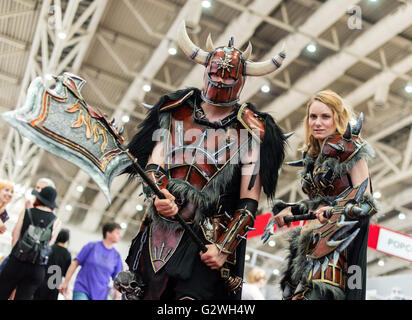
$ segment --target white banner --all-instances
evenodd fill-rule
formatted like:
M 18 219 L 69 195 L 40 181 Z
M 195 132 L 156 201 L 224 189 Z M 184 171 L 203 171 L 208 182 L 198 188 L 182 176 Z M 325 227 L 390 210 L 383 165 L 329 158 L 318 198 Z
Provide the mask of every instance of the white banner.
M 391 231 L 391 230 L 380 228 L 378 241 L 376 249 L 385 253 L 405 259 L 412 262 L 412 237 L 410 236 Z

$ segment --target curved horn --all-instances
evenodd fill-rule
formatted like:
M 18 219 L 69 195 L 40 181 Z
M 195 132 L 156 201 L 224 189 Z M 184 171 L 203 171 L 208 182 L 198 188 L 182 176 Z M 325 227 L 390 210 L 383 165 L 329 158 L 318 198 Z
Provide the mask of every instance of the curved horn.
M 270 73 L 273 72 L 279 68 L 280 68 L 282 63 L 286 56 L 285 50 L 284 49 L 285 45 L 283 44 L 281 52 L 271 59 L 261 62 L 252 62 L 246 61 L 245 66 L 246 66 L 246 70 L 245 74 L 248 76 L 262 76 Z
M 355 135 L 359 135 L 363 125 L 364 115 L 363 117 L 363 112 L 360 113 L 360 114 L 357 122 L 354 129 L 353 130 L 353 134 Z
M 293 131 L 285 134 L 283 134 L 283 136 L 285 140 L 292 136 L 295 132 Z
M 303 167 L 304 165 L 303 160 L 298 160 L 296 161 L 286 162 L 287 165 L 298 167 Z
M 211 35 L 210 32 L 207 38 L 206 45 L 206 50 L 209 52 L 211 52 L 215 50 L 215 48 L 211 38 Z
M 145 103 L 141 103 L 144 108 L 145 106 L 145 108 L 150 110 L 151 109 L 153 108 L 153 105 L 150 105 Z
M 248 60 L 251 55 L 252 51 L 252 46 L 250 42 L 249 42 L 247 47 L 245 51 L 242 54 L 242 55 L 244 59 L 244 60 Z
M 179 26 L 178 32 L 177 39 L 179 46 L 186 55 L 197 63 L 204 65 L 206 63 L 209 53 L 201 49 L 194 44 L 190 39 L 186 31 L 186 27 L 184 19 L 181 24 Z
M 327 144 L 336 150 L 340 152 L 343 152 L 345 150 L 343 145 L 339 144 L 336 144 L 328 142 Z
M 351 139 L 351 135 L 352 136 L 350 123 L 348 121 L 347 127 L 344 134 L 343 133 L 343 138 L 347 140 Z

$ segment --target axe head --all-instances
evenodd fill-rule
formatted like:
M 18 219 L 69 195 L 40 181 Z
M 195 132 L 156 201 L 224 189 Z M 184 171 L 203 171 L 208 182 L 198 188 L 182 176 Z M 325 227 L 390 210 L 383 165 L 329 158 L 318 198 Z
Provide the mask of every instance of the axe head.
M 55 83 L 52 88 L 47 88 L 41 77 L 37 77 L 30 84 L 24 106 L 18 109 L 4 113 L 0 116 L 21 134 L 45 150 L 74 164 L 87 173 L 97 184 L 110 202 L 110 187 L 112 179 L 133 163 L 123 146 L 123 138 L 116 129 L 110 123 L 102 112 L 89 106 L 82 96 L 80 92 L 86 81 L 78 76 L 65 72 L 62 76 L 54 77 Z

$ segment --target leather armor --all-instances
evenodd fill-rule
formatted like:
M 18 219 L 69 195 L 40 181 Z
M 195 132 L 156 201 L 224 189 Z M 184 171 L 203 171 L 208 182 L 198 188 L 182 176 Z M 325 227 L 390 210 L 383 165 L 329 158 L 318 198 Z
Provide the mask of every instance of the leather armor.
M 186 183 L 188 188 L 194 188 L 201 194 L 209 184 L 213 182 L 227 165 L 231 165 L 231 160 L 238 156 L 241 162 L 243 149 L 250 147 L 252 141 L 257 144 L 261 143 L 264 135 L 264 128 L 263 119 L 255 113 L 244 104 L 235 112 L 218 123 L 209 123 L 200 107 L 186 100 L 192 95 L 190 91 L 186 96 L 179 100 L 166 104 L 160 108 L 160 113 L 169 112 L 169 127 L 165 152 L 165 168 L 160 168 L 152 163 L 145 168 L 151 179 L 163 189 L 172 179 Z M 222 252 L 230 254 L 228 258 L 228 263 L 235 263 L 236 259 L 234 254 L 237 246 L 253 228 L 255 211 L 233 207 L 239 200 L 238 196 L 231 194 L 223 194 L 210 206 L 217 209 L 201 219 L 200 226 L 207 241 L 214 243 L 220 248 Z M 194 222 L 196 208 L 190 199 L 179 198 L 175 193 L 176 202 L 180 207 L 179 213 L 190 224 Z M 158 238 L 165 238 L 160 229 L 151 227 L 151 232 L 149 238 L 151 244 L 164 242 Z M 181 232 L 175 232 L 172 237 L 169 233 L 168 237 L 176 238 L 175 247 L 179 244 L 181 237 Z M 156 214 L 163 220 L 173 223 L 178 223 L 173 217 L 166 217 Z M 159 245 L 155 248 L 151 248 L 152 256 L 159 255 Z M 165 262 L 153 270 L 159 270 L 168 261 L 164 258 Z M 153 262 L 153 267 L 157 264 Z
M 349 176 L 347 172 L 340 175 L 334 172 L 334 168 L 327 165 L 318 164 L 313 161 L 309 161 L 305 173 L 302 177 L 301 184 L 303 192 L 307 194 L 311 198 L 318 196 L 331 196 L 336 197 L 349 188 L 347 187 L 352 185 Z M 341 164 L 347 163 L 349 161 L 357 154 L 365 142 L 360 136 L 354 136 L 353 139 L 345 139 L 342 134 L 326 137 L 322 146 L 320 157 L 321 161 L 327 159 L 335 159 Z M 306 153 L 304 157 L 309 157 Z
M 230 161 L 233 157 L 238 155 L 241 148 L 247 147 L 250 137 L 249 135 L 242 134 L 241 129 L 247 129 L 251 136 L 260 142 L 264 134 L 264 127 L 262 121 L 258 119 L 258 115 L 244 105 L 240 107 L 237 114 L 233 114 L 220 121 L 220 123 L 209 123 L 206 119 L 204 112 L 199 106 L 191 106 L 183 102 L 179 107 L 175 105 L 175 109 L 171 110 L 171 115 L 169 135 L 168 139 L 169 143 L 166 153 L 166 168 L 171 178 L 180 179 L 187 182 L 202 191 Z M 197 135 L 189 138 L 190 140 L 185 139 L 185 133 L 196 133 Z M 161 112 L 171 109 L 170 105 L 166 105 Z M 212 130 L 206 130 L 211 128 L 219 130 L 220 132 Z M 222 135 L 222 131 L 226 132 Z
M 296 161 L 289 164 L 296 166 L 304 165 L 301 182 L 303 191 L 309 196 L 309 200 L 301 201 L 311 205 L 311 209 L 316 209 L 320 202 L 329 203 L 330 208 L 325 212 L 328 222 L 314 227 L 307 235 L 300 235 L 300 246 L 302 246 L 305 264 L 301 266 L 294 266 L 294 268 L 300 268 L 301 276 L 299 283 L 295 283 L 287 276 L 283 281 L 283 299 L 305 299 L 311 290 L 311 283 L 328 284 L 342 289 L 342 294 L 346 289 L 348 262 L 348 247 L 355 239 L 360 231 L 360 220 L 376 213 L 376 207 L 371 196 L 365 194 L 369 180 L 367 179 L 357 186 L 352 185 L 348 171 L 358 161 L 370 151 L 365 151 L 367 143 L 359 136 L 363 121 L 362 113 L 352 132 L 349 123 L 344 135 L 337 134 L 326 138 L 323 143 L 320 153 L 316 159 L 304 153 L 302 161 Z

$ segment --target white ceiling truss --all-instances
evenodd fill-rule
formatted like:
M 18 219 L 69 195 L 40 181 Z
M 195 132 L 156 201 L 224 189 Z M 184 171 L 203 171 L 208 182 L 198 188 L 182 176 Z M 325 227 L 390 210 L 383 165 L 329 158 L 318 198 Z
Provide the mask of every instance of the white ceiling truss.
M 192 63 L 180 50 L 173 56 L 168 53 L 169 46 L 176 46 L 176 29 L 181 20 L 185 18 L 191 39 L 203 49 L 209 32 L 215 45 L 225 45 L 233 35 L 235 46 L 244 49 L 249 41 L 253 44 L 252 60 L 259 61 L 270 59 L 286 44 L 287 56 L 281 69 L 266 77 L 248 78 L 240 100 L 253 102 L 258 109 L 271 113 L 285 131 L 296 131 L 289 141 L 287 160 L 293 160 L 301 155 L 296 150 L 302 143 L 304 105 L 315 92 L 329 87 L 341 94 L 357 113 L 364 112 L 365 120 L 363 135 L 375 149 L 378 156 L 369 164 L 375 191 L 381 191 L 381 210 L 375 222 L 400 232 L 412 234 L 412 163 L 412 98 L 403 88 L 408 82 L 412 83 L 412 1 L 379 0 L 376 4 L 366 0 L 213 0 L 211 9 L 202 8 L 200 0 L 124 0 L 118 1 L 96 0 L 4 0 L 0 5 L 0 113 L 23 105 L 28 84 L 36 77 L 68 71 L 79 75 L 88 81 L 82 93 L 90 105 L 95 105 L 126 127 L 125 136 L 130 139 L 146 112 L 141 103 L 153 104 L 164 93 L 190 86 L 202 87 L 203 67 Z M 0 133 L 4 146 L 1 151 L 0 174 L 27 186 L 40 176 L 48 176 L 56 181 L 60 199 L 59 217 L 64 221 L 92 233 L 108 218 L 128 225 L 126 238 L 130 239 L 137 232 L 142 213 L 136 210 L 136 204 L 143 204 L 140 184 L 121 176 L 114 179 L 111 192 L 113 202 L 109 205 L 97 187 L 86 174 L 67 162 L 40 150 L 3 124 Z M 275 238 L 276 247 L 262 246 L 259 239 L 249 241 L 250 265 L 260 265 L 276 269 L 284 256 L 284 233 L 280 232 Z M 410 272 L 410 264 L 400 259 L 369 251 L 369 276 Z M 284 166 L 279 181 L 277 197 L 294 202 L 304 197 L 296 177 L 296 169 Z M 355 7 L 361 10 L 362 29 L 349 29 L 349 20 L 354 18 L 347 9 Z M 318 46 L 317 53 L 310 53 L 305 49 L 310 42 Z M 262 212 L 267 212 L 269 206 L 263 196 L 260 205 Z M 270 93 L 260 92 L 263 85 L 270 86 Z M 385 258 L 385 267 L 377 266 L 376 261 Z M 404 222 L 398 219 L 399 211 L 406 215 Z M 150 84 L 151 92 L 143 91 L 144 84 Z M 130 122 L 124 122 L 125 115 L 129 117 Z

